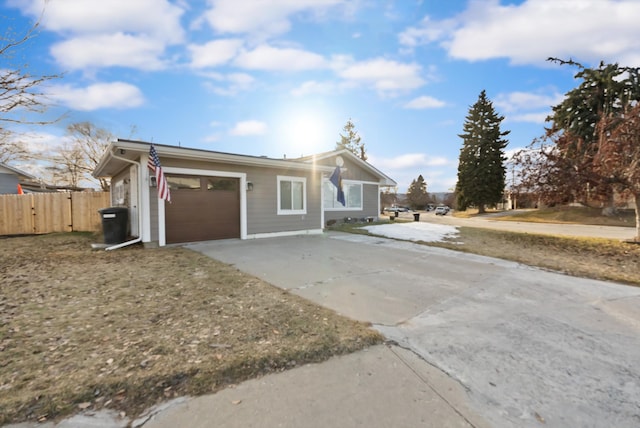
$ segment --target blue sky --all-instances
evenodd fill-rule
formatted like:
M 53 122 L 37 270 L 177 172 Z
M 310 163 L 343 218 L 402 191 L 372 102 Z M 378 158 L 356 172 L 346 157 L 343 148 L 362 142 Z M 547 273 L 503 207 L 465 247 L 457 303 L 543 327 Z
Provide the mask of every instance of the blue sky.
M 577 85 L 574 68 L 547 63 L 547 57 L 571 58 L 591 67 L 602 61 L 640 67 L 640 1 L 634 0 L 447 0 L 201 0 L 48 0 L 1 0 L 0 16 L 10 30 L 22 32 L 42 14 L 41 31 L 13 60 L 26 61 L 32 74 L 64 74 L 44 88 L 51 105 L 45 117 L 64 117 L 53 125 L 11 128 L 36 150 L 50 149 L 64 142 L 65 126 L 72 122 L 90 121 L 119 137 L 234 153 L 290 158 L 334 149 L 345 122 L 351 117 L 366 147 L 370 162 L 398 182 L 398 192 L 405 192 L 411 181 L 422 173 L 430 192 L 447 191 L 455 186 L 462 122 L 483 88 L 499 113 L 505 116 L 502 130 L 510 130 L 508 152 L 522 148 L 544 132 L 544 118 L 565 93 Z

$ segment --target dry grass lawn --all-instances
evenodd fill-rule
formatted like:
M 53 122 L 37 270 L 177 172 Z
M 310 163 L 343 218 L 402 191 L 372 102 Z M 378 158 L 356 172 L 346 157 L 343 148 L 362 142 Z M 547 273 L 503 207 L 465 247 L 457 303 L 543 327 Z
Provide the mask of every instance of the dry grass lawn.
M 0 425 L 11 422 L 49 420 L 84 409 L 112 408 L 133 416 L 159 401 L 177 396 L 210 393 L 231 384 L 269 372 L 284 370 L 305 363 L 322 361 L 333 355 L 351 352 L 381 341 L 382 337 L 366 325 L 349 320 L 204 256 L 182 248 L 146 249 L 131 247 L 109 252 L 91 250 L 90 243 L 99 241 L 87 234 L 55 234 L 43 236 L 0 238 Z
M 466 227 L 458 227 L 460 237 L 451 241 L 427 243 L 429 245 L 441 247 L 515 261 L 525 264 L 580 277 L 619 282 L 640 287 L 640 245 L 621 242 L 614 240 L 591 238 L 575 238 L 512 232 Z
M 547 223 L 567 223 L 597 225 L 607 226 L 630 227 L 635 227 L 635 211 L 630 209 L 619 210 L 614 214 L 608 216 L 602 215 L 602 209 L 597 208 L 566 206 L 559 207 L 531 210 L 527 210 L 501 217 L 500 220 L 505 221 L 521 221 Z

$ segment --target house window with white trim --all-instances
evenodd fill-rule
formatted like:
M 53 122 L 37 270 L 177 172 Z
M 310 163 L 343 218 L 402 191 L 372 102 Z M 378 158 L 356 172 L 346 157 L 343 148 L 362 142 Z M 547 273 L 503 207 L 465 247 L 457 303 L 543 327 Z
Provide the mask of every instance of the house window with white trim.
M 306 177 L 277 176 L 277 180 L 278 184 L 277 189 L 278 207 L 277 214 L 282 215 L 306 214 Z
M 340 202 L 337 201 L 337 189 L 334 184 L 325 179 L 323 187 L 324 208 L 327 210 L 363 210 L 363 183 L 351 182 L 347 180 L 343 180 L 342 185 L 345 196 L 345 203 L 344 207 Z

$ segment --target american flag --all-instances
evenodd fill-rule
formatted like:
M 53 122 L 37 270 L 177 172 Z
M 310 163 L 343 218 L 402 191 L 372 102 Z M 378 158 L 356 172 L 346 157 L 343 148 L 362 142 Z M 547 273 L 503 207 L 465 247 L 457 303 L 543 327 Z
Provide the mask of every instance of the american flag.
M 171 202 L 170 190 L 162 169 L 158 155 L 153 144 L 151 144 L 149 153 L 148 166 L 151 170 L 155 172 L 156 181 L 158 190 L 158 197 L 167 201 L 167 202 Z

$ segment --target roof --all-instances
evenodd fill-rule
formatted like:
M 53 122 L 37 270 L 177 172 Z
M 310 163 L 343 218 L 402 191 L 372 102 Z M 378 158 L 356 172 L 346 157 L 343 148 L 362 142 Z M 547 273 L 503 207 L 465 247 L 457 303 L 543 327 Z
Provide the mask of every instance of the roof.
M 331 172 L 333 168 L 325 166 L 320 166 L 301 161 L 269 158 L 264 156 L 252 156 L 205 150 L 157 144 L 153 143 L 160 158 L 166 158 L 200 160 L 258 167 L 268 167 L 307 170 L 316 170 L 326 172 Z M 111 177 L 120 172 L 126 165 L 139 160 L 141 154 L 148 153 L 151 143 L 147 142 L 122 139 L 119 139 L 110 143 L 93 173 L 93 177 Z
M 36 180 L 36 177 L 32 175 L 3 163 L 0 163 L 0 172 L 2 172 L 2 170 L 7 170 L 7 171 L 16 175 L 20 178 L 18 179 L 27 180 Z
M 347 149 L 341 149 L 339 150 L 330 151 L 308 156 L 301 157 L 293 160 L 309 163 L 314 163 L 317 161 L 339 156 L 348 157 L 350 161 L 355 163 L 365 170 L 378 177 L 380 181 L 380 185 L 387 186 L 397 186 L 396 182 L 385 174 Z

